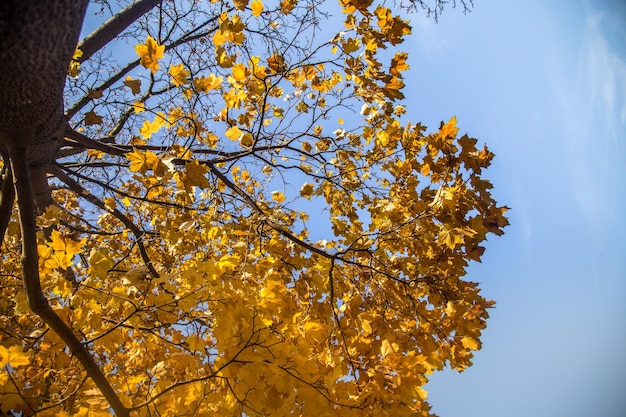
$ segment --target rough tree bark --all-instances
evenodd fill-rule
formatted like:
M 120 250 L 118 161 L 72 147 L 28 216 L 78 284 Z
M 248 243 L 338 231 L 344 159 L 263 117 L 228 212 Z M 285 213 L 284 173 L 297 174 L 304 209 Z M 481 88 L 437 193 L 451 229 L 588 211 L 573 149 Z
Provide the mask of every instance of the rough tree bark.
M 6 157 L 11 144 L 26 148 L 33 190 L 38 210 L 43 210 L 50 201 L 50 195 L 45 178 L 47 165 L 53 160 L 65 125 L 63 99 L 63 92 L 68 66 L 75 49 L 88 0 L 54 0 L 43 2 L 34 2 L 15 0 L 5 0 L 0 3 L 0 38 L 2 42 L 0 49 L 0 150 Z

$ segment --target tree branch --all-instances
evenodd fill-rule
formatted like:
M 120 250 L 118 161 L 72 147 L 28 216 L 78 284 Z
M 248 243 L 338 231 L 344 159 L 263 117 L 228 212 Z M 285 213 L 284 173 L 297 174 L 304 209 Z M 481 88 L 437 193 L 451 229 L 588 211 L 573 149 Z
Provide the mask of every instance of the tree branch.
M 219 26 L 214 26 L 200 33 L 192 34 L 193 32 L 218 20 L 219 16 L 215 16 L 190 32 L 182 36 L 178 39 L 165 47 L 165 51 L 168 51 L 193 40 L 199 39 L 215 31 Z M 111 87 L 125 75 L 141 64 L 139 58 L 129 63 L 115 74 L 94 89 L 99 91 L 103 91 Z M 77 102 L 73 104 L 71 108 L 66 111 L 66 116 L 68 120 L 78 113 L 82 108 L 93 99 L 87 93 Z M 229 12 L 233 10 L 232 6 L 228 11 Z
M 94 205 L 116 217 L 120 221 L 132 232 L 136 239 L 140 254 L 151 275 L 156 278 L 160 276 L 152 264 L 143 241 L 146 232 L 143 231 L 121 212 L 116 209 L 110 209 L 106 207 L 105 203 L 98 198 L 63 171 L 61 167 L 57 165 L 52 165 L 50 172 L 74 191 Z
M 218 169 L 211 163 L 206 163 L 212 173 L 219 179 L 229 188 L 243 199 L 249 207 L 263 218 L 263 222 L 269 226 L 281 235 L 295 243 L 314 253 L 330 259 L 336 259 L 338 255 L 333 255 L 308 243 L 297 237 L 283 226 L 271 220 L 253 199 L 244 191 L 231 181 Z
M 4 239 L 5 235 L 12 213 L 15 197 L 15 193 L 13 185 L 12 172 L 10 167 L 8 157 L 5 161 L 4 171 L 5 171 L 0 191 L 0 247 Z
M 121 156 L 133 150 L 132 148 L 128 149 L 124 149 L 120 147 L 114 145 L 108 144 L 92 139 L 81 133 L 76 131 L 68 124 L 66 128 L 64 133 L 66 137 L 89 149 L 93 149 L 101 151 L 111 155 Z
M 34 198 L 34 194 L 31 187 L 31 178 L 26 146 L 10 146 L 9 153 L 22 234 L 22 271 L 24 288 L 31 310 L 37 315 L 61 338 L 81 364 L 118 416 L 129 417 L 129 411 L 122 403 L 101 369 L 85 346 L 81 342 L 71 329 L 56 313 L 49 304 L 42 291 L 39 274 L 37 242 L 37 234 Z
M 78 48 L 82 51 L 82 55 L 77 62 L 83 62 L 89 59 L 92 55 L 103 47 L 138 19 L 149 11 L 154 7 L 162 2 L 162 0 L 140 0 L 128 6 L 114 16 L 113 16 L 97 29 L 79 43 Z

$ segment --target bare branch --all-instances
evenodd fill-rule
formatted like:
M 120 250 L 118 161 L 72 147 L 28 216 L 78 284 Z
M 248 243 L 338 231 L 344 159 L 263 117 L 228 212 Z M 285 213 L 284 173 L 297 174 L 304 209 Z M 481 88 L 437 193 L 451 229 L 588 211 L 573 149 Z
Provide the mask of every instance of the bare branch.
M 104 143 L 90 138 L 81 133 L 74 130 L 71 126 L 67 125 L 65 132 L 65 136 L 70 139 L 75 141 L 79 144 L 89 149 L 93 149 L 101 151 L 111 155 L 121 156 L 130 151 L 117 146 Z

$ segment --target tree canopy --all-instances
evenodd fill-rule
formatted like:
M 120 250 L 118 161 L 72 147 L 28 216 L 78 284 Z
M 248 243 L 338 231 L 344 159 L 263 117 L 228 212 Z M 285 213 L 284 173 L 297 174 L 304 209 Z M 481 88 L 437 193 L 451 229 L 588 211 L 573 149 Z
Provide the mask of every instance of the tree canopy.
M 431 131 L 410 119 L 403 103 L 408 54 L 398 48 L 411 31 L 405 8 L 422 8 L 437 18 L 446 0 L 429 7 L 420 1 L 392 4 L 369 0 L 340 0 L 338 4 L 316 0 L 248 1 L 140 0 L 129 5 L 97 1 L 104 23 L 83 40 L 77 41 L 87 2 L 56 0 L 39 7 L 12 0 L 0 6 L 0 106 L 1 193 L 0 198 L 0 412 L 17 416 L 201 416 L 206 415 L 431 416 L 424 388 L 430 374 L 447 366 L 460 371 L 469 366 L 493 302 L 482 297 L 478 285 L 465 278 L 467 264 L 481 259 L 488 234 L 501 235 L 507 221 L 483 175 L 494 154 L 458 129 L 455 116 Z M 466 10 L 472 2 L 458 2 Z

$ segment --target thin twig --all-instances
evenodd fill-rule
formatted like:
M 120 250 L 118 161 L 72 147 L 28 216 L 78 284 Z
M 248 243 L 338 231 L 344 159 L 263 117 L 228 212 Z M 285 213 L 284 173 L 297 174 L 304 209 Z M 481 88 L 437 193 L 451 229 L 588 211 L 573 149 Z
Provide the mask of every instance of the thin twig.
M 154 267 L 147 252 L 144 242 L 144 237 L 147 233 L 143 231 L 136 225 L 125 215 L 115 208 L 111 209 L 106 207 L 105 203 L 94 195 L 63 171 L 62 167 L 58 165 L 51 165 L 50 172 L 54 175 L 71 189 L 83 198 L 101 209 L 106 211 L 114 216 L 119 220 L 132 232 L 136 239 L 140 254 L 150 273 L 153 277 L 157 278 L 160 276 Z

